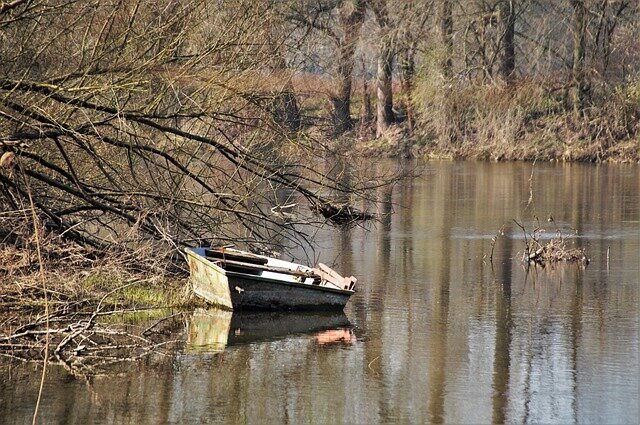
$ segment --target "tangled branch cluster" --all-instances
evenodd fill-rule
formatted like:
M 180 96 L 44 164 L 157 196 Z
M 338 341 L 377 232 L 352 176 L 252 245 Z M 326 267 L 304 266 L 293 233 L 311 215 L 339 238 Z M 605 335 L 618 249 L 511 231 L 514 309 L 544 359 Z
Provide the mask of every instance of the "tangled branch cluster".
M 565 239 L 561 238 L 550 239 L 546 244 L 542 244 L 538 241 L 531 241 L 531 245 L 527 247 L 527 252 L 525 256 L 526 261 L 540 264 L 544 264 L 558 262 L 575 262 L 584 264 L 588 264 L 589 260 L 586 255 L 585 248 L 568 247 Z
M 514 220 L 514 221 L 522 230 L 524 234 L 525 250 L 523 256 L 523 261 L 527 263 L 532 263 L 542 265 L 559 262 L 573 262 L 588 265 L 589 260 L 583 247 L 572 247 L 568 246 L 567 242 L 558 229 L 557 236 L 545 242 L 541 241 L 540 235 L 543 230 L 539 226 L 529 235 L 526 230 L 521 224 Z M 549 220 L 554 221 L 551 217 Z
M 145 328 L 119 323 L 117 319 L 123 315 L 135 312 L 135 309 L 122 309 L 104 303 L 105 299 L 116 291 L 110 291 L 96 307 L 87 300 L 63 303 L 58 301 L 56 310 L 48 314 L 43 314 L 24 323 L 24 319 L 18 316 L 13 316 L 4 320 L 0 337 L 0 355 L 16 361 L 42 361 L 48 349 L 50 362 L 61 365 L 71 373 L 81 376 L 95 375 L 107 371 L 115 365 L 139 360 L 152 354 L 165 354 L 164 349 L 182 341 L 169 340 L 167 331 L 176 325 L 176 315 L 165 316 Z
M 33 229 L 40 226 L 66 240 L 102 253 L 120 246 L 123 250 L 152 241 L 149 248 L 225 243 L 291 245 L 307 244 L 307 235 L 290 222 L 284 223 L 270 212 L 274 206 L 295 203 L 325 205 L 332 201 L 319 193 L 364 196 L 366 191 L 357 183 L 344 184 L 339 176 L 329 176 L 313 164 L 322 156 L 320 144 L 298 132 L 299 119 L 289 85 L 274 57 L 275 46 L 281 46 L 288 34 L 275 6 L 240 0 L 221 9 L 205 1 L 167 2 L 163 5 L 145 0 L 112 3 L 39 1 L 13 2 L 11 7 L 0 7 L 0 32 L 21 42 L 0 44 L 0 155 L 0 210 L 15 213 L 10 217 L 0 214 L 0 245 L 27 246 Z M 312 218 L 304 223 L 322 224 L 322 218 Z M 18 214 L 34 208 L 37 214 Z

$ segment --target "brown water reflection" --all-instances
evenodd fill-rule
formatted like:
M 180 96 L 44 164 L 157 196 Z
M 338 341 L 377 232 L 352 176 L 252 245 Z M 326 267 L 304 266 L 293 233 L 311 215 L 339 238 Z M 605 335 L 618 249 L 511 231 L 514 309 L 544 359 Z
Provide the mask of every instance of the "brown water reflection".
M 184 326 L 185 348 L 171 356 L 149 358 L 117 376 L 96 377 L 86 382 L 52 369 L 46 384 L 43 411 L 47 422 L 90 423 L 383 423 L 638 423 L 639 347 L 640 172 L 637 166 L 610 166 L 537 164 L 444 163 L 420 165 L 418 175 L 391 189 L 380 190 L 377 212 L 395 211 L 367 230 L 357 227 L 322 232 L 319 236 L 321 260 L 358 277 L 359 289 L 346 308 L 344 317 L 291 319 L 281 315 L 251 316 L 223 318 L 226 333 L 187 316 Z M 565 265 L 526 269 L 519 261 L 524 246 L 522 232 L 511 219 L 531 228 L 538 219 L 553 237 L 557 226 L 545 220 L 550 214 L 565 237 L 586 249 L 591 261 L 588 267 Z M 2 365 L 9 378 L 0 384 L 0 406 L 4 423 L 22 423 L 29 420 L 37 392 L 39 372 L 29 366 Z M 491 239 L 504 224 L 504 233 L 495 246 L 493 265 L 487 259 Z M 227 338 L 222 347 L 197 337 Z M 191 335 L 196 326 L 204 326 L 204 333 Z

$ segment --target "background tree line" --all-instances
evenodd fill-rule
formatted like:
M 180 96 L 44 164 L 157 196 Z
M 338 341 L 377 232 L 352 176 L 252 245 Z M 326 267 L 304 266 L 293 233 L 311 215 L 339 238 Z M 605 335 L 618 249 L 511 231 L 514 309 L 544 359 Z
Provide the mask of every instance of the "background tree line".
M 305 26 L 309 34 L 299 60 L 292 56 L 290 63 L 300 72 L 315 75 L 331 74 L 334 78 L 333 86 L 324 89 L 334 105 L 329 110 L 335 136 L 348 131 L 356 122 L 375 123 L 375 138 L 397 138 L 398 128 L 392 124 L 401 124 L 403 140 L 408 134 L 423 144 L 434 145 L 440 150 L 464 154 L 464 147 L 484 146 L 484 152 L 475 148 L 473 154 L 488 157 L 491 150 L 515 159 L 532 158 L 550 139 L 558 149 L 541 152 L 542 156 L 569 159 L 595 160 L 607 155 L 606 150 L 616 143 L 632 141 L 630 151 L 637 156 L 639 47 L 638 2 L 626 0 L 493 0 L 417 0 L 407 1 L 363 0 L 359 1 L 306 1 L 292 2 L 294 24 Z M 565 147 L 563 139 L 574 139 L 574 146 Z M 518 144 L 523 145 L 522 154 L 511 152 Z M 375 107 L 371 109 L 369 95 L 374 98 Z M 556 131 L 542 131 L 542 127 L 553 127 Z
M 356 140 L 376 140 L 377 146 L 402 146 L 403 153 L 417 147 L 458 155 L 469 149 L 478 157 L 530 158 L 532 154 L 593 160 L 616 148 L 636 152 L 640 103 L 638 2 L 630 0 L 498 0 L 494 1 L 412 0 L 215 0 L 110 0 L 16 0 L 0 4 L 0 205 L 0 242 L 14 246 L 29 246 L 35 230 L 103 251 L 115 243 L 127 246 L 142 238 L 174 244 L 297 242 L 308 237 L 296 224 L 274 215 L 272 207 L 304 202 L 319 212 L 335 198 L 352 200 L 367 197 L 367 189 L 380 184 L 320 170 L 314 164 L 329 151 L 342 148 Z

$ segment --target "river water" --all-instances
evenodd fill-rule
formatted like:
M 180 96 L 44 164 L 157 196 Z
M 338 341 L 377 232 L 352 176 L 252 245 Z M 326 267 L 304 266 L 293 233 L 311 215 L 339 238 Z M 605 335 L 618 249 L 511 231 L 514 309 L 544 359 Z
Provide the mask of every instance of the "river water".
M 317 423 L 321 424 L 424 423 L 557 423 L 638 424 L 639 416 L 640 167 L 613 165 L 452 162 L 448 163 L 404 164 L 416 173 L 391 189 L 380 189 L 380 202 L 372 206 L 383 218 L 374 224 L 318 232 L 319 259 L 358 279 L 358 291 L 341 314 L 228 314 L 202 309 L 179 316 L 171 335 L 184 342 L 168 355 L 147 357 L 110 374 L 81 379 L 53 366 L 48 371 L 40 410 L 43 423 Z M 0 367 L 5 377 L 0 384 L 0 423 L 30 423 L 42 370 L 35 365 L 4 364 Z M 591 263 L 526 267 L 521 261 L 525 245 L 523 226 L 528 233 L 540 226 L 542 242 L 559 234 L 572 246 L 584 248 Z

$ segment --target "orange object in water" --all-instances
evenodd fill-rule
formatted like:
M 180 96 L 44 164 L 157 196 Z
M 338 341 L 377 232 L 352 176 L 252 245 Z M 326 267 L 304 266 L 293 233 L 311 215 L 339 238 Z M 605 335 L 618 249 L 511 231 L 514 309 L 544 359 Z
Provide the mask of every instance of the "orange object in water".
M 333 329 L 325 331 L 319 333 L 314 336 L 314 340 L 320 345 L 344 342 L 348 344 L 353 344 L 356 340 L 355 335 L 351 329 Z

